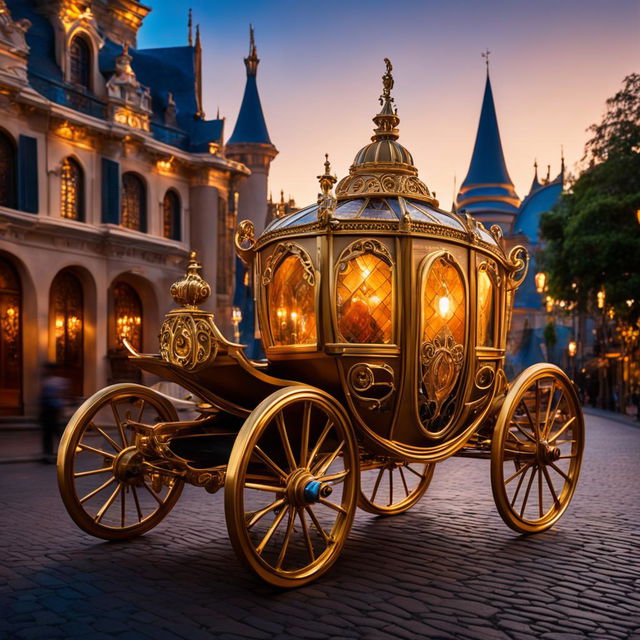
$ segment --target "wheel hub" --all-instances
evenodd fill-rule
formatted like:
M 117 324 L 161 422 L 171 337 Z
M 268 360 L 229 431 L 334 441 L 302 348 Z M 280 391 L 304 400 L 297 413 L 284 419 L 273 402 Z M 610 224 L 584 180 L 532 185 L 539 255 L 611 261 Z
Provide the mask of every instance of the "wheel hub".
M 549 464 L 558 460 L 561 455 L 561 451 L 559 447 L 551 445 L 548 441 L 542 440 L 538 446 L 537 457 L 540 462 L 545 464 Z
M 327 483 L 323 483 L 319 481 L 306 469 L 300 469 L 293 472 L 288 478 L 286 492 L 287 498 L 289 503 L 298 507 L 303 507 L 318 501 L 322 498 L 328 497 L 332 492 L 332 486 Z
M 124 449 L 118 454 L 114 462 L 113 472 L 116 478 L 121 482 L 129 484 L 136 484 L 137 479 L 143 474 L 143 460 L 142 456 L 135 446 L 131 446 Z

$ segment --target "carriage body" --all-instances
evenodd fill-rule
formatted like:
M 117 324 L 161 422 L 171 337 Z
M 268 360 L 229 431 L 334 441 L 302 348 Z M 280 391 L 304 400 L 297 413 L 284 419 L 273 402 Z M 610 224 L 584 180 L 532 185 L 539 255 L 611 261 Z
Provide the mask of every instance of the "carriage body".
M 219 332 L 212 315 L 199 307 L 211 292 L 193 253 L 185 277 L 171 286 L 171 294 L 179 306 L 165 316 L 158 354 L 130 353 L 138 367 L 188 389 L 194 396 L 194 420 L 179 420 L 172 400 L 140 385 L 114 385 L 97 393 L 79 408 L 67 427 L 59 449 L 58 478 L 63 500 L 72 518 L 86 531 L 101 538 L 127 538 L 152 528 L 170 511 L 186 481 L 213 493 L 224 487 L 227 528 L 237 555 L 260 577 L 277 586 L 298 586 L 318 577 L 335 562 L 350 530 L 356 506 L 380 516 L 401 513 L 417 503 L 429 486 L 435 464 L 455 454 L 491 459 L 491 484 L 500 516 L 516 531 L 532 533 L 550 528 L 565 511 L 575 488 L 582 455 L 584 426 L 578 400 L 569 378 L 555 366 L 542 364 L 528 369 L 510 385 L 503 371 L 514 294 L 526 274 L 528 258 L 524 247 L 507 245 L 498 226 L 488 230 L 466 213 L 446 212 L 419 177 L 410 153 L 397 141 L 399 119 L 393 105 L 391 67 L 388 60 L 372 142 L 358 152 L 347 176 L 336 186 L 327 158 L 316 204 L 271 222 L 258 239 L 250 222 L 240 222 L 235 238 L 236 251 L 252 271 L 260 332 L 266 355 L 264 363 L 248 360 L 242 345 L 232 343 Z M 530 492 L 538 492 L 533 515 L 526 510 Z M 96 478 L 106 478 L 104 484 L 80 486 Z M 140 493 L 150 501 L 148 512 L 141 506 Z

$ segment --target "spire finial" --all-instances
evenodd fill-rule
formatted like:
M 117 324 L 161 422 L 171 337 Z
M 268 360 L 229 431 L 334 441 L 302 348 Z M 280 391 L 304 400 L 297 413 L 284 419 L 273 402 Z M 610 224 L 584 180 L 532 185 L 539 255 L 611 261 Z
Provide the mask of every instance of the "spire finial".
M 487 72 L 488 75 L 489 71 L 489 57 L 491 53 L 491 52 L 487 47 L 483 53 L 482 51 L 481 56 L 485 61 Z
M 257 48 L 255 42 L 254 29 L 252 24 L 250 24 L 250 47 L 249 56 L 244 59 L 247 71 L 247 75 L 251 76 L 255 76 L 257 73 L 257 69 L 259 61 L 260 61 L 257 55 Z
M 332 191 L 333 186 L 337 181 L 336 176 L 331 174 L 331 168 L 328 153 L 325 153 L 325 160 L 324 164 L 325 170 L 324 174 L 318 176 L 321 192 L 318 196 L 318 220 L 322 226 L 326 226 L 330 221 L 335 209 L 337 201 Z
M 537 181 L 538 177 L 538 167 L 537 158 L 535 158 L 534 161 L 534 166 L 535 178 Z
M 372 138 L 373 141 L 384 139 L 397 139 L 399 135 L 397 128 L 400 120 L 397 114 L 397 109 L 393 106 L 394 98 L 390 95 L 394 85 L 394 80 L 391 72 L 393 68 L 389 58 L 384 58 L 386 69 L 386 73 L 382 76 L 383 90 L 379 100 L 382 107 L 380 111 L 373 119 L 377 127 L 374 131 L 375 135 Z
M 218 104 L 217 108 L 217 112 L 216 119 L 219 120 L 220 118 L 220 109 Z
M 192 10 L 193 9 L 189 8 L 188 13 L 188 45 L 191 46 L 193 45 L 192 34 Z
M 564 154 L 563 145 L 561 145 L 561 176 L 564 177 L 565 167 L 565 161 Z
M 198 24 L 197 23 L 196 28 L 195 47 L 198 48 L 202 47 L 201 46 L 200 35 L 200 25 Z
M 394 85 L 394 80 L 391 72 L 393 68 L 392 64 L 388 58 L 383 58 L 386 66 L 386 73 L 382 76 L 383 88 L 383 92 L 379 99 L 382 106 L 387 102 L 393 103 L 394 99 L 391 95 L 391 91 Z

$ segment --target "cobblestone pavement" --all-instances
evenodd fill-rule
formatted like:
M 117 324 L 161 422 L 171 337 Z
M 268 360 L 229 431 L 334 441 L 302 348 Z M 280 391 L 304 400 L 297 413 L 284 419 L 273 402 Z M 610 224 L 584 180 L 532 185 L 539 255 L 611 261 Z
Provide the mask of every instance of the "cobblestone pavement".
M 127 543 L 102 543 L 82 533 L 68 518 L 57 493 L 54 467 L 31 464 L 5 465 L 0 470 L 0 638 L 146 638 L 161 639 L 312 638 L 427 638 L 572 640 L 582 638 L 640 638 L 640 499 L 638 492 L 640 429 L 589 415 L 586 456 L 582 477 L 571 507 L 554 530 L 532 537 L 517 536 L 502 523 L 492 503 L 488 462 L 454 458 L 438 466 L 429 492 L 411 512 L 392 518 L 377 518 L 359 511 L 343 554 L 331 572 L 312 585 L 293 591 L 279 591 L 259 583 L 239 565 L 227 540 L 221 492 L 213 496 L 189 486 L 171 515 L 151 533 Z

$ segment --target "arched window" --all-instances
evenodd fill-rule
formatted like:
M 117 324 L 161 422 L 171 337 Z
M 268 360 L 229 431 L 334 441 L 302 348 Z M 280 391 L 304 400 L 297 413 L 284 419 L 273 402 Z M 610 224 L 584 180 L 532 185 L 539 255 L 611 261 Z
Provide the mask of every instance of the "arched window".
M 142 351 L 142 319 L 143 313 L 141 300 L 133 287 L 125 282 L 116 282 L 113 287 L 113 304 L 115 323 L 115 335 L 117 347 L 122 347 L 125 338 L 131 346 L 138 351 Z
M 477 345 L 491 347 L 495 346 L 495 313 L 496 295 L 494 279 L 488 263 L 484 263 L 478 271 L 477 280 L 477 294 L 478 298 L 477 311 Z
M 163 236 L 168 239 L 181 240 L 180 227 L 180 201 L 178 196 L 175 191 L 171 190 L 166 192 L 163 201 Z
M 272 342 L 274 346 L 297 345 L 314 345 L 317 341 L 316 298 L 316 273 L 309 256 L 303 249 L 292 243 L 279 243 L 268 259 L 262 277 L 262 285 L 266 287 L 267 299 L 267 308 Z
M 21 311 L 22 295 L 19 277 L 13 266 L 7 261 L 0 257 L 0 415 L 7 414 L 17 414 L 21 412 L 22 370 L 22 328 Z
M 70 63 L 70 82 L 77 85 L 90 89 L 91 73 L 91 52 L 89 44 L 83 36 L 75 36 L 71 41 L 69 49 Z
M 69 156 L 62 162 L 61 177 L 61 216 L 65 218 L 76 220 L 84 220 L 84 178 L 82 170 L 78 162 Z
M 16 150 L 12 139 L 5 133 L 0 130 L 0 205 L 8 207 L 15 208 L 16 204 Z
M 123 173 L 122 180 L 121 219 L 121 226 L 138 231 L 146 231 L 146 202 L 145 185 L 141 178 L 136 174 L 131 172 Z
M 337 288 L 336 286 L 338 330 L 342 339 L 349 343 L 388 344 L 393 340 L 393 281 L 391 256 L 384 246 L 376 240 L 366 240 L 354 243 L 344 251 L 338 263 Z
M 81 395 L 83 383 L 83 343 L 84 317 L 83 292 L 81 282 L 72 271 L 65 269 L 56 275 L 51 285 L 50 298 L 50 315 L 53 326 L 55 346 L 55 353 L 54 360 L 61 374 L 69 380 L 71 385 L 70 391 L 75 395 Z

